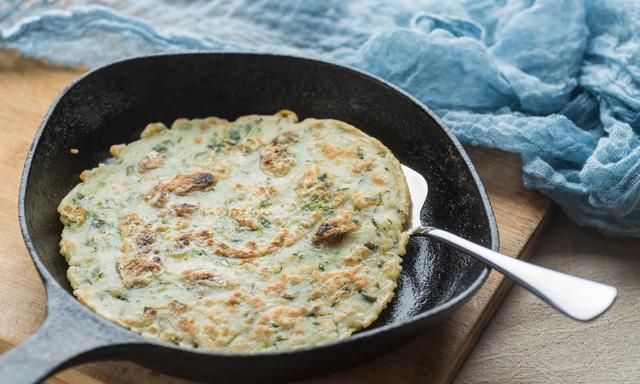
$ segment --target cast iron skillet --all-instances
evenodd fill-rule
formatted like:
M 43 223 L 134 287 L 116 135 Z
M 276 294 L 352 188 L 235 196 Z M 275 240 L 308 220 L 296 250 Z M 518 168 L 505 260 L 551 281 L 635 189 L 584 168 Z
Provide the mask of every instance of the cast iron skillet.
M 440 243 L 417 237 L 410 240 L 395 298 L 375 324 L 347 339 L 320 346 L 289 351 L 254 354 L 207 353 L 144 338 L 102 319 L 75 300 L 65 275 L 67 266 L 58 246 L 62 227 L 55 209 L 62 198 L 79 180 L 79 173 L 108 158 L 107 149 L 111 144 L 134 141 L 147 122 L 160 121 L 169 124 L 178 117 L 202 117 L 214 115 L 231 119 L 248 114 L 271 114 L 282 108 L 293 110 L 301 117 L 334 118 L 353 124 L 386 144 L 403 163 L 423 174 L 429 182 L 429 198 L 422 210 L 422 221 L 447 230 L 495 250 L 499 247 L 496 226 L 487 197 L 476 173 L 459 143 L 428 109 L 403 91 L 371 75 L 330 63 L 289 56 L 225 53 L 195 53 L 153 56 L 131 59 L 104 66 L 83 76 L 66 89 L 56 100 L 40 126 L 26 160 L 19 197 L 19 218 L 25 242 L 46 287 L 48 299 L 48 315 L 39 332 L 0 358 L 0 381 L 10 383 L 28 383 L 38 381 L 59 370 L 83 362 L 106 359 L 131 360 L 156 370 L 200 381 L 233 382 L 278 382 L 327 373 L 362 362 L 406 342 L 434 321 L 447 315 L 472 295 L 488 275 L 488 267 Z M 80 155 L 70 156 L 69 148 L 80 148 Z

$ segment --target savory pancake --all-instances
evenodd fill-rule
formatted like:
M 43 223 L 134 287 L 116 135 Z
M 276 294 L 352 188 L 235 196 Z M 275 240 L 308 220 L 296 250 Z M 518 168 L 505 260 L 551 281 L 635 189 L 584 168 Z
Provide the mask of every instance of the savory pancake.
M 398 161 L 383 144 L 354 127 L 336 120 L 307 119 L 301 122 L 288 110 L 271 115 L 243 116 L 232 122 L 217 118 L 175 120 L 170 130 L 160 122 L 147 125 L 137 142 L 111 146 L 112 161 L 80 174 L 82 181 L 64 198 L 58 209 L 64 226 L 60 250 L 70 265 L 67 275 L 78 299 L 97 313 L 140 334 L 180 345 L 205 349 L 244 352 L 297 348 L 343 338 L 372 323 L 392 298 L 409 235 L 403 231 L 411 199 Z

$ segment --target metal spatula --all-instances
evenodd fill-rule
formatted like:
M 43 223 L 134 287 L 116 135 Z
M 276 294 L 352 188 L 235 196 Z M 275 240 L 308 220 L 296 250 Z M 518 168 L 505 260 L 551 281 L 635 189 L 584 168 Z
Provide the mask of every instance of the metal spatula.
M 402 165 L 403 171 L 410 190 L 412 205 L 411 220 L 409 226 L 409 233 L 413 235 L 421 235 L 440 240 L 484 262 L 522 286 L 561 312 L 577 320 L 587 321 L 593 319 L 606 311 L 613 302 L 617 294 L 616 288 L 608 285 L 559 272 L 529 263 L 498 253 L 440 229 L 422 225 L 420 218 L 420 212 L 427 198 L 428 186 L 424 177 L 412 169 Z

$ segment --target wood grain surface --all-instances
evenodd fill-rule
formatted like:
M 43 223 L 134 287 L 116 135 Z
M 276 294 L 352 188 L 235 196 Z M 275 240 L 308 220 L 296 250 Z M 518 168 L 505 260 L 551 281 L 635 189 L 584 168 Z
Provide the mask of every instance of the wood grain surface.
M 0 275 L 0 352 L 7 350 L 36 331 L 46 314 L 46 301 L 44 289 L 22 240 L 17 218 L 17 205 L 19 182 L 24 160 L 35 131 L 51 102 L 67 83 L 81 73 L 83 69 L 65 69 L 21 58 L 13 52 L 0 50 L 0 134 L 3 138 L 0 153 Z M 451 381 L 510 287 L 510 282 L 493 271 L 486 283 L 475 296 L 449 319 L 430 329 L 410 343 L 391 353 L 365 364 L 334 374 L 309 380 L 303 383 L 441 383 Z M 520 162 L 517 156 L 498 151 L 475 148 L 467 148 L 488 191 L 497 219 L 501 241 L 501 251 L 522 258 L 527 256 L 548 221 L 553 210 L 551 202 L 537 193 L 524 188 L 521 181 Z M 48 383 L 119 383 L 123 384 L 146 382 L 169 383 L 186 383 L 186 381 L 157 373 L 129 362 L 96 362 L 68 369 L 49 379 Z
M 587 322 L 578 322 L 558 312 L 524 289 L 516 286 L 512 289 L 486 329 L 454 380 L 454 384 L 501 383 L 548 383 L 619 384 L 638 383 L 640 376 L 640 284 L 640 238 L 620 238 L 608 237 L 590 228 L 580 227 L 560 212 L 554 218 L 531 257 L 535 263 L 575 275 L 607 283 L 618 289 L 618 296 L 608 311 L 594 320 Z

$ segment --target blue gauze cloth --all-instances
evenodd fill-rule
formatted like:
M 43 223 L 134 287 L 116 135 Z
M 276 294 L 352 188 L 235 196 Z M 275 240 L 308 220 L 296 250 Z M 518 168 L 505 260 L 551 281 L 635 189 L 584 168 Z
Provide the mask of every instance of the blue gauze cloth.
M 98 1 L 70 0 L 1 0 L 0 5 L 0 45 L 60 64 L 97 66 L 120 58 L 151 53 L 192 50 L 237 50 L 299 54 L 336 61 L 364 69 L 398 85 L 432 108 L 463 142 L 517 152 L 522 156 L 525 184 L 551 197 L 579 224 L 595 227 L 608 234 L 640 237 L 640 3 L 623 0 L 501 0 L 420 1 L 414 0 L 324 0 L 320 1 L 246 0 L 189 1 L 185 0 Z

